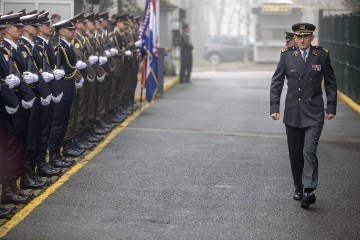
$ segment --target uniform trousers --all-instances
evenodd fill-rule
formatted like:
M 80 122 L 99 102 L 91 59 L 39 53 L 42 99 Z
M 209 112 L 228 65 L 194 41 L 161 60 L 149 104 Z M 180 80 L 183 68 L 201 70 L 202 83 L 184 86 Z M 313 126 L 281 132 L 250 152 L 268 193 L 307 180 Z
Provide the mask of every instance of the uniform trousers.
M 317 186 L 318 182 L 318 160 L 316 155 L 318 144 L 323 127 L 324 126 L 314 126 L 303 128 L 298 128 L 285 125 L 286 129 L 288 145 L 291 168 L 294 182 L 294 185 L 297 190 L 308 189 L 315 190 Z
M 190 80 L 192 69 L 192 65 L 193 59 L 192 54 L 182 53 L 181 57 L 181 61 L 180 78 L 180 82 L 189 82 Z

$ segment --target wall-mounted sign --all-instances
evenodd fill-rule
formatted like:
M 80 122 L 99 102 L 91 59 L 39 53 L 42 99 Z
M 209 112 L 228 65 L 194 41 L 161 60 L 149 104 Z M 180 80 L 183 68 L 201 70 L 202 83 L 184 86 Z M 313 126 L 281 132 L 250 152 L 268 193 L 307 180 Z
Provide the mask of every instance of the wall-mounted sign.
M 290 13 L 290 8 L 289 4 L 283 3 L 285 4 L 268 3 L 264 3 L 262 6 L 262 12 L 265 13 Z

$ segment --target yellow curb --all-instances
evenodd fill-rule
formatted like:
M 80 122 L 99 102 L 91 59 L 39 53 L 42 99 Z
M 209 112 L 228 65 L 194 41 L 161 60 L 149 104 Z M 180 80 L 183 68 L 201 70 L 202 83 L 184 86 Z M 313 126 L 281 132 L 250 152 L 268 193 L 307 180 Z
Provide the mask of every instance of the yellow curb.
M 338 94 L 342 101 L 343 101 L 356 111 L 356 112 L 360 114 L 360 105 L 347 96 L 343 93 L 339 91 L 338 90 Z
M 173 79 L 169 80 L 168 81 L 164 83 L 164 91 L 166 91 L 174 86 L 178 83 L 179 83 L 179 81 L 178 77 L 174 77 Z M 135 96 L 135 102 L 140 102 L 140 97 L 142 96 Z M 143 93 L 143 103 L 145 100 L 145 95 L 146 91 L 144 88 Z
M 10 220 L 0 227 L 0 238 L 4 237 L 9 231 L 23 220 L 27 216 L 39 205 L 48 197 L 56 191 L 60 187 L 65 183 L 77 172 L 84 166 L 95 156 L 102 151 L 111 140 L 117 136 L 117 134 L 123 130 L 145 110 L 152 105 L 149 103 L 144 103 L 140 111 L 136 111 L 117 127 L 113 129 L 111 133 L 94 149 L 88 153 L 85 157 L 81 159 L 71 168 L 67 171 L 55 182 L 45 190 L 38 196 L 14 215 Z

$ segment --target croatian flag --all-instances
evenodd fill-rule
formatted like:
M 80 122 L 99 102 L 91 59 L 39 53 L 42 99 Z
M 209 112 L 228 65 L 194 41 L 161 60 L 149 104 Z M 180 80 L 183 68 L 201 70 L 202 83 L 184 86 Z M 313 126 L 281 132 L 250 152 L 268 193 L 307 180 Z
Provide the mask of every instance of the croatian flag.
M 142 87 L 146 86 L 146 99 L 149 103 L 153 100 L 157 92 L 158 80 L 157 81 L 158 72 L 158 36 L 156 18 L 156 5 L 155 0 L 146 0 L 146 4 L 144 16 L 144 20 L 143 25 L 141 29 L 140 36 L 142 41 L 142 45 L 141 54 L 143 60 L 142 65 L 142 76 L 141 81 Z

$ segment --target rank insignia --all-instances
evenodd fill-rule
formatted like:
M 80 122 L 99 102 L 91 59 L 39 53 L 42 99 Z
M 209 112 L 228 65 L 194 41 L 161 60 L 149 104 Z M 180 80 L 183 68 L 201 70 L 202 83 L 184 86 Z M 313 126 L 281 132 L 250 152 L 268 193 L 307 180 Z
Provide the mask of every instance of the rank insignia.
M 313 50 L 312 53 L 313 56 L 317 56 L 317 51 L 315 50 Z
M 293 56 L 298 56 L 298 51 L 294 51 Z
M 312 66 L 312 70 L 317 71 L 321 71 L 321 65 L 317 65 L 313 64 Z

